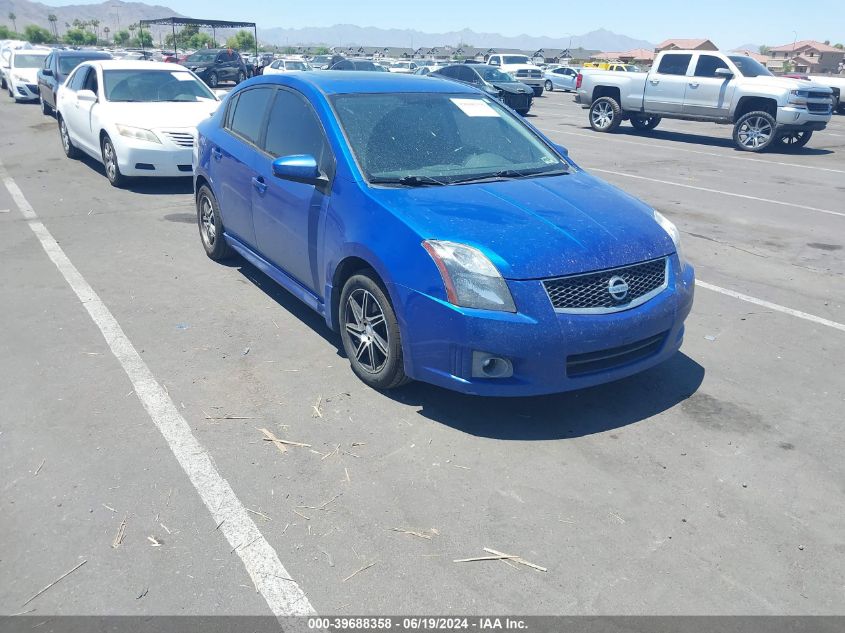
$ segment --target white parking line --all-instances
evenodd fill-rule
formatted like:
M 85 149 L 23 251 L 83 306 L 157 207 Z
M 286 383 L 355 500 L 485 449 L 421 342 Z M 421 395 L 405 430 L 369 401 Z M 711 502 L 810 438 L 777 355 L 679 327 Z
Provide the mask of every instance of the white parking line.
M 792 163 L 755 158 L 747 156 L 687 149 L 674 146 L 660 144 L 659 148 L 667 150 L 742 161 L 762 163 L 763 164 L 805 169 L 841 174 L 845 174 L 845 170 Z M 638 142 L 616 136 L 606 135 L 606 139 L 637 146 L 646 147 L 653 150 L 657 145 L 653 143 Z M 589 139 L 596 139 L 595 135 L 584 134 L 538 127 L 542 131 L 551 134 L 559 134 Z
M 631 174 L 597 168 L 585 168 L 589 171 L 592 171 L 652 182 L 706 192 L 756 201 L 806 210 L 837 216 L 845 217 L 845 212 L 834 211 L 793 203 L 777 200 L 767 199 L 758 197 L 719 190 L 652 178 Z
M 275 616 L 315 614 L 314 609 L 298 584 L 292 580 L 271 545 L 267 542 L 226 480 L 220 475 L 207 451 L 199 442 L 167 393 L 157 381 L 108 308 L 76 268 L 38 217 L 18 186 L 0 161 L 0 178 L 44 250 L 77 296 L 102 334 L 111 351 L 129 378 L 139 399 L 198 493 L 221 531 L 241 559 L 257 590 L 261 593 Z
M 696 286 L 700 287 L 773 310 L 839 330 L 845 331 L 845 324 L 840 323 L 783 306 L 711 284 L 700 280 L 696 280 Z

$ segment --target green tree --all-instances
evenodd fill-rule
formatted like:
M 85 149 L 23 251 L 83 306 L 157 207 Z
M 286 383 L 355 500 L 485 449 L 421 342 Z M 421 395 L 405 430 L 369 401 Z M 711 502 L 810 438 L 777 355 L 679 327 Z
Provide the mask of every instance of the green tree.
M 768 55 L 770 51 L 770 47 L 766 45 L 763 45 L 759 46 L 759 53 L 764 55 Z
M 52 14 L 48 14 L 48 21 L 50 24 L 54 39 L 58 41 L 57 22 L 58 19 L 56 15 L 51 13 Z
M 13 33 L 8 27 L 4 25 L 0 25 L 0 39 L 13 39 Z
M 784 62 L 784 63 L 782 67 L 782 72 L 785 73 L 791 73 L 794 69 L 793 64 L 789 61 Z
M 845 45 L 842 44 L 842 43 L 838 43 L 834 45 L 834 47 L 841 50 L 845 49 Z
M 130 39 L 130 34 L 128 30 L 120 30 L 115 33 L 114 38 L 115 43 L 121 46 L 125 46 Z
M 96 19 L 92 19 L 89 23 L 89 24 L 94 27 L 96 39 L 99 40 L 99 29 L 100 21 Z
M 235 36 L 231 37 L 226 40 L 226 47 L 229 48 L 241 51 L 253 51 L 256 47 L 256 42 L 253 34 L 245 30 L 239 30 Z
M 77 46 L 86 44 L 89 34 L 79 28 L 70 28 L 65 34 L 64 38 L 66 43 Z
M 17 32 L 16 24 L 16 20 L 17 16 L 14 12 L 9 12 L 8 17 L 8 19 L 12 21 L 13 25 L 13 32 Z
M 330 53 L 330 49 L 327 47 L 323 46 L 319 46 L 314 49 L 314 55 L 327 55 Z
M 48 30 L 36 25 L 27 25 L 24 30 L 24 39 L 33 44 L 42 44 L 50 42 L 53 38 L 51 33 Z
M 148 31 L 140 30 L 137 35 L 138 36 L 134 38 L 133 42 L 135 46 L 150 47 L 153 45 L 153 39 L 151 33 Z

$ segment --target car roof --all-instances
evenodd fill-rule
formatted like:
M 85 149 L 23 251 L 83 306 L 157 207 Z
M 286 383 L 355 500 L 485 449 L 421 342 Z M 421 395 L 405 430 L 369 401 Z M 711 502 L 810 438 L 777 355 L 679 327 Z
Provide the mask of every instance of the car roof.
M 91 58 L 91 60 L 100 59 L 105 59 L 103 60 L 111 59 L 111 55 L 109 52 L 103 51 L 80 49 L 60 49 L 52 51 L 56 56 L 65 56 L 72 57 L 87 56 Z
M 162 62 L 139 60 L 127 60 L 101 59 L 99 60 L 89 60 L 84 62 L 101 68 L 104 70 L 152 70 L 175 71 L 180 71 L 189 72 L 186 68 L 180 65 L 166 62 Z
M 351 73 L 347 71 L 313 71 L 284 75 L 274 75 L 260 76 L 248 81 L 249 85 L 264 84 L 283 84 L 295 87 L 310 87 L 315 88 L 325 94 L 352 94 L 356 93 L 381 94 L 402 92 L 411 93 L 454 93 L 458 92 L 475 93 L 473 88 L 450 81 L 408 74 L 363 71 Z

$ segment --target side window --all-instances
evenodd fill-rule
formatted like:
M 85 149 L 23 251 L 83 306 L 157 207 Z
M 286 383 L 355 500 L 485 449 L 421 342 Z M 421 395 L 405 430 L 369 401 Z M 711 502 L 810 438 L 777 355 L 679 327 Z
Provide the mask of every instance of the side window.
M 458 77 L 457 73 L 458 67 L 447 67 L 440 70 L 438 73 L 446 77 L 454 79 Z
M 81 90 L 87 78 L 90 68 L 91 67 L 87 67 L 82 67 L 75 71 L 74 75 L 68 82 L 68 88 L 76 93 Z
M 267 108 L 274 90 L 270 88 L 255 88 L 239 93 L 237 102 L 233 104 L 227 127 L 235 134 L 254 144 L 259 145 L 261 128 Z
M 324 173 L 333 174 L 333 158 L 321 124 L 311 106 L 304 98 L 293 92 L 282 89 L 277 92 L 269 117 L 264 149 L 274 157 L 304 154 L 313 156 Z
M 217 56 L 215 60 L 215 63 L 223 63 L 226 59 L 226 54 L 222 52 L 217 55 Z
M 98 94 L 98 84 L 97 73 L 95 69 L 91 68 L 89 71 L 83 86 L 83 89 L 90 90 L 96 94 Z
M 658 74 L 673 75 L 686 75 L 687 70 L 692 57 L 690 54 L 666 54 L 662 59 L 657 70 Z
M 462 81 L 470 83 L 478 83 L 479 79 L 475 73 L 470 69 L 464 66 L 458 67 L 457 78 Z
M 53 57 L 53 54 L 49 54 L 45 59 L 44 61 L 43 68 L 48 70 L 51 66 L 52 61 Z
M 717 77 L 715 71 L 720 68 L 728 69 L 728 66 L 721 58 L 710 55 L 700 55 L 695 69 L 695 76 L 700 77 Z
M 488 64 L 495 66 L 497 66 L 501 65 L 500 59 L 496 56 L 493 56 L 489 58 Z

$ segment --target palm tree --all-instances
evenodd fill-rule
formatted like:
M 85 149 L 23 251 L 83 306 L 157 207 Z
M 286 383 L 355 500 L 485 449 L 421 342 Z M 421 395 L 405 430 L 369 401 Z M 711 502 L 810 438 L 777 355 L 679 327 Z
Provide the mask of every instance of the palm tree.
M 16 14 L 13 12 L 9 12 L 8 17 L 8 19 L 12 21 L 13 25 L 13 31 L 17 32 L 16 25 Z
M 104 34 L 104 39 L 107 43 L 109 42 L 109 38 L 110 28 L 106 25 L 103 30 Z
M 99 40 L 99 27 L 100 21 L 97 19 L 93 19 L 88 23 L 95 28 L 95 34 L 98 42 Z
M 57 21 L 58 19 L 56 15 L 52 13 L 48 15 L 48 20 L 51 26 L 53 33 L 55 39 L 58 39 L 57 26 Z

